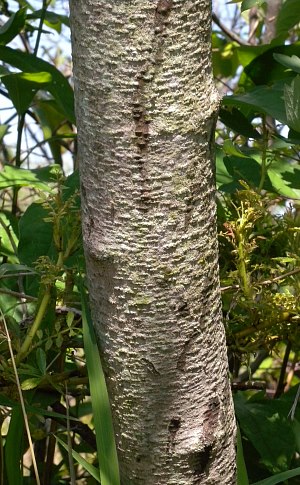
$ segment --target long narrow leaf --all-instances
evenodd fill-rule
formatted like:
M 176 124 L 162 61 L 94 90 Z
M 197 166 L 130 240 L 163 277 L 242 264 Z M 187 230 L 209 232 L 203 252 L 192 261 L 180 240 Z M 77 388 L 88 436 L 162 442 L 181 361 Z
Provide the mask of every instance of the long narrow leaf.
M 253 485 L 275 485 L 281 483 L 286 480 L 294 477 L 300 475 L 300 467 L 297 468 L 285 471 L 258 482 L 254 483 Z
M 100 479 L 99 472 L 96 467 L 95 467 L 87 461 L 78 453 L 73 449 L 72 450 L 72 456 L 95 480 L 100 483 Z M 68 446 L 68 445 L 57 436 L 55 434 L 55 436 L 57 440 L 66 451 L 69 451 Z
M 6 473 L 8 482 L 7 485 L 21 485 L 23 481 L 20 467 L 21 463 L 21 459 L 23 452 L 23 432 L 24 428 L 22 411 L 20 404 L 12 410 L 9 428 L 4 449 Z
M 249 483 L 247 471 L 244 458 L 242 443 L 241 435 L 239 426 L 237 424 L 237 485 L 249 485 Z
M 100 469 L 101 485 L 119 485 L 120 483 L 118 462 L 109 398 L 106 385 L 105 378 L 101 362 L 95 334 L 88 306 L 87 297 L 82 284 L 81 285 L 82 315 L 84 344 L 90 387 L 91 398 L 93 411 L 98 457 L 100 465 Z

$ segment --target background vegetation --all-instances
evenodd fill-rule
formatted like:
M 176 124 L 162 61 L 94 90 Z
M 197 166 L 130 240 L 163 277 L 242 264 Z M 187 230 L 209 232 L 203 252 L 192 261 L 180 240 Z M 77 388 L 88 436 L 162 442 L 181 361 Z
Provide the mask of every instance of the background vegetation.
M 111 444 L 110 416 L 105 415 L 105 384 L 99 389 L 95 365 L 100 368 L 84 291 L 84 263 L 81 240 L 74 104 L 69 52 L 69 25 L 65 1 L 2 1 L 0 35 L 0 161 L 2 168 L 0 175 L 0 306 L 1 310 L 0 369 L 0 485 L 80 483 L 85 484 L 100 482 L 97 448 L 100 455 L 101 483 L 117 483 L 115 456 L 108 456 Z M 214 74 L 223 99 L 216 134 L 216 172 L 222 297 L 232 387 L 240 434 L 238 444 L 238 485 L 286 483 L 290 485 L 300 483 L 300 409 L 297 405 L 299 391 L 300 221 L 300 50 L 299 33 L 300 13 L 298 0 L 285 0 L 271 19 L 266 3 L 260 0 L 233 2 L 225 17 L 216 3 L 212 38 Z M 86 367 L 84 348 L 90 357 Z M 90 392 L 94 406 L 92 415 Z

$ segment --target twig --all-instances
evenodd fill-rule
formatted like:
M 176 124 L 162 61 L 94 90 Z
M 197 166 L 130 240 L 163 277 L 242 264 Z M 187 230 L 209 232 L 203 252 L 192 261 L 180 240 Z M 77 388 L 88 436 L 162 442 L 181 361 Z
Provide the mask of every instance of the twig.
M 235 382 L 231 383 L 231 386 L 232 390 L 239 390 L 243 391 L 250 390 L 262 390 L 266 389 L 266 384 L 265 382 L 257 381 L 246 381 L 244 382 Z
M 24 299 L 28 301 L 37 301 L 38 299 L 38 298 L 28 295 L 25 294 L 21 292 L 18 292 L 2 288 L 0 288 L 0 294 L 6 294 L 12 296 L 14 296 L 21 299 Z
M 268 280 L 266 280 L 260 283 L 262 285 L 267 285 L 272 284 L 272 283 L 288 277 L 294 275 L 298 273 L 300 273 L 300 268 L 295 268 L 297 269 L 291 270 L 291 271 L 278 276 Z
M 277 281 L 279 281 L 293 275 L 300 273 L 300 268 L 297 268 L 281 275 L 275 277 L 271 279 L 265 280 L 261 282 L 256 282 L 260 285 L 269 285 Z M 240 286 L 238 285 L 230 285 L 228 286 L 222 287 L 220 288 L 221 292 L 232 290 L 236 290 L 240 289 Z
M 278 398 L 283 393 L 284 389 L 284 384 L 286 372 L 286 370 L 288 363 L 289 356 L 292 348 L 292 343 L 288 340 L 286 347 L 284 356 L 282 364 L 279 378 L 276 391 L 274 397 L 274 398 Z
M 232 40 L 236 42 L 240 45 L 247 45 L 245 46 L 251 45 L 246 41 L 245 41 L 225 26 L 220 20 L 215 13 L 212 13 L 212 19 L 219 28 Z

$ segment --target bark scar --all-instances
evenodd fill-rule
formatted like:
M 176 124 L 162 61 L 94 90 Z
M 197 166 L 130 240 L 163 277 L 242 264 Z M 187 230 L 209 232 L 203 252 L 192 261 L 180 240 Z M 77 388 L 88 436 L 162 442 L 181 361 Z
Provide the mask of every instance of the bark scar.
M 156 375 L 160 375 L 160 373 L 156 368 L 152 362 L 145 358 L 142 358 L 141 360 L 146 366 L 148 371 L 152 374 Z
M 178 417 L 173 417 L 170 421 L 168 427 L 169 436 L 168 439 L 168 451 L 169 453 L 173 451 L 175 447 L 175 442 L 176 434 L 179 429 L 181 425 L 181 419 Z
M 189 339 L 186 341 L 180 354 L 177 361 L 177 369 L 183 372 L 185 371 L 185 369 L 187 361 L 187 355 L 192 346 L 194 342 L 194 341 L 199 334 L 200 333 L 196 330 L 195 330 Z

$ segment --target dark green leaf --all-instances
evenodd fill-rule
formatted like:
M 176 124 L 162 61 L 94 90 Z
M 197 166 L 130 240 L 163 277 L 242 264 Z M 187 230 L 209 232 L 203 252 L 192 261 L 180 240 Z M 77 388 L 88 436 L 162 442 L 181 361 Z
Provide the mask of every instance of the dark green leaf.
M 41 204 L 33 203 L 27 209 L 20 220 L 19 226 L 20 238 L 18 249 L 18 254 L 20 262 L 32 266 L 39 257 L 48 255 L 52 260 L 56 253 L 53 246 L 53 225 L 50 223 L 43 220 L 49 216 L 48 211 L 45 210 Z
M 75 137 L 76 136 L 72 131 L 69 123 L 65 123 L 65 115 L 64 113 L 58 104 L 54 99 L 49 100 L 40 99 L 36 99 L 34 104 L 33 109 L 38 116 L 44 136 L 44 138 L 49 144 L 54 160 L 56 164 L 62 165 L 62 140 L 58 138 L 61 135 L 63 139 L 64 134 L 67 137 L 71 135 Z
M 50 74 L 47 72 L 27 73 L 23 72 L 21 73 L 15 73 L 2 76 L 2 80 L 8 91 L 10 97 L 17 111 L 20 115 L 25 113 L 29 107 L 35 95 L 39 89 L 48 89 L 52 79 Z
M 36 358 L 37 364 L 42 375 L 45 375 L 46 373 L 46 365 L 47 367 L 46 360 L 46 354 L 44 350 L 40 347 L 36 350 Z
M 248 64 L 244 69 L 245 72 L 256 85 L 265 85 L 270 84 L 282 79 L 286 79 L 294 75 L 292 71 L 287 71 L 286 67 L 276 61 L 273 54 L 283 54 L 289 56 L 295 55 L 300 56 L 300 43 L 294 43 L 294 44 L 285 46 L 285 45 L 271 47 L 266 51 L 259 55 Z
M 237 485 L 249 485 L 249 483 L 247 471 L 245 463 L 243 449 L 241 435 L 240 430 L 238 424 L 237 426 Z
M 32 275 L 34 276 L 36 273 L 33 269 L 25 265 L 15 264 L 3 263 L 5 264 L 1 264 L 0 269 L 0 277 L 7 274 L 12 273 L 17 273 L 22 272 L 22 273 L 26 272 L 27 274 Z
M 247 118 L 241 111 L 234 107 L 231 110 L 222 108 L 220 109 L 219 116 L 220 120 L 228 127 L 238 133 L 248 138 L 258 139 L 262 137 L 259 132 L 253 128 L 252 124 Z
M 287 0 L 284 2 L 282 2 L 281 8 L 277 17 L 276 22 L 276 30 L 278 36 L 283 33 L 287 33 L 290 29 L 300 22 L 300 17 L 299 0 Z
M 60 71 L 57 70 L 54 66 L 43 60 L 33 55 L 4 46 L 0 46 L 0 60 L 21 70 L 27 72 L 47 72 L 52 76 L 52 81 L 48 87 L 49 92 L 53 95 L 68 120 L 75 124 L 74 103 L 74 98 L 73 91 L 67 80 Z
M 23 430 L 24 424 L 22 412 L 20 405 L 17 406 L 12 409 L 11 417 L 8 432 L 6 439 L 4 450 L 5 460 L 7 478 L 8 482 L 7 485 L 22 485 L 23 482 L 21 470 L 20 466 L 21 462 L 21 458 L 23 454 Z
M 223 160 L 224 156 L 221 150 L 217 148 L 216 153 L 216 179 L 217 187 L 219 188 L 224 185 L 226 186 L 227 185 L 233 182 L 233 178 L 228 172 L 226 168 Z
M 245 401 L 238 393 L 235 397 L 235 409 L 242 433 L 249 439 L 260 455 L 262 463 L 273 473 L 289 470 L 292 457 L 295 451 L 296 445 L 293 431 L 290 422 L 287 417 L 286 408 L 286 404 L 278 400 L 265 400 L 258 402 Z
M 220 190 L 231 193 L 237 190 L 243 189 L 240 183 L 241 180 L 246 182 L 249 186 L 254 187 L 259 186 L 261 178 L 261 166 L 256 160 L 252 158 L 233 156 L 225 156 L 224 159 L 224 164 L 227 170 L 228 174 L 232 176 L 232 182 L 220 186 Z M 268 190 L 272 189 L 268 176 L 263 187 Z
M 3 25 L 1 26 L 0 31 L 0 44 L 7 44 L 17 36 L 23 29 L 25 25 L 26 15 L 26 7 L 20 9 L 16 12 L 12 14 L 8 21 Z

